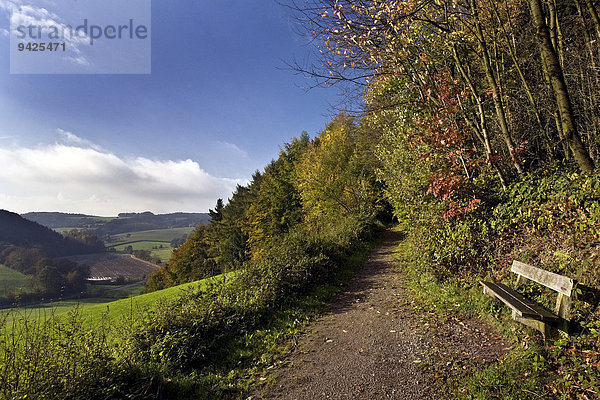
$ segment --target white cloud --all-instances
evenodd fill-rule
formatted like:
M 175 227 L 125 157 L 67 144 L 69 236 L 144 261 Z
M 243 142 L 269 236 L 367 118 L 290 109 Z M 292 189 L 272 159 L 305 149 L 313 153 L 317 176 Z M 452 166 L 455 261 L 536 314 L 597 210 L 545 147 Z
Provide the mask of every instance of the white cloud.
M 55 130 L 61 137 L 65 143 L 70 144 L 77 145 L 80 147 L 90 147 L 97 150 L 102 150 L 101 147 L 68 131 L 59 128 Z
M 223 147 L 229 152 L 235 154 L 233 155 L 240 156 L 245 158 L 249 158 L 247 152 L 243 150 L 236 145 L 225 141 L 219 141 L 218 143 Z
M 0 207 L 17 212 L 46 211 L 78 212 L 102 215 L 113 215 L 126 211 L 143 211 L 164 212 L 187 211 L 205 212 L 214 205 L 217 198 L 229 198 L 238 183 L 243 184 L 240 180 L 214 177 L 203 170 L 198 163 L 192 160 L 153 160 L 142 157 L 125 159 L 104 150 L 69 132 L 61 131 L 61 135 L 71 144 L 52 144 L 35 148 L 17 147 L 10 148 L 0 145 Z

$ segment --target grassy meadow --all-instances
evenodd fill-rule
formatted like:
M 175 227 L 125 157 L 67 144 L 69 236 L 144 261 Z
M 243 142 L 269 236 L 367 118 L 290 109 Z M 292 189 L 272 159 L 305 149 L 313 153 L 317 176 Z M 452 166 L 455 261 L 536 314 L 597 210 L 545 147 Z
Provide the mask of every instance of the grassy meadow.
M 55 317 L 61 318 L 76 310 L 81 313 L 82 318 L 93 327 L 107 321 L 118 324 L 125 320 L 135 319 L 135 315 L 140 315 L 143 311 L 151 308 L 162 301 L 171 299 L 193 289 L 206 287 L 209 282 L 223 279 L 222 275 L 145 294 L 139 294 L 144 290 L 144 285 L 118 287 L 107 285 L 98 285 L 97 291 L 103 290 L 102 297 L 59 301 L 29 307 L 0 310 L 0 322 L 5 321 L 5 334 L 17 329 L 22 322 L 26 320 L 30 322 L 35 321 L 42 322 Z M 0 324 L 0 333 L 3 328 Z M 115 300 L 117 296 L 123 297 Z
M 145 250 L 150 251 L 151 255 L 158 258 L 163 262 L 169 261 L 173 250 L 169 242 L 145 241 L 140 241 L 127 244 L 123 244 L 112 246 L 117 252 L 124 252 L 128 246 L 132 246 L 132 250 Z
M 196 229 L 192 227 L 185 227 L 183 228 L 178 228 L 151 230 L 123 233 L 111 236 L 110 242 L 105 244 L 107 248 L 113 248 L 118 252 L 124 252 L 128 246 L 132 246 L 132 250 L 145 250 L 150 251 L 151 256 L 158 258 L 163 262 L 167 262 L 170 259 L 173 249 L 170 244 L 171 240 L 187 236 Z
M 169 243 L 174 239 L 189 235 L 191 233 L 196 229 L 193 227 L 186 227 L 182 228 L 177 228 L 141 231 L 117 234 L 111 236 L 111 242 L 106 245 L 112 247 L 117 245 L 143 241 L 158 242 L 165 242 Z
M 32 285 L 30 280 L 23 274 L 17 271 L 0 264 L 0 296 L 4 296 L 6 294 L 10 292 L 17 293 L 26 293 L 32 291 Z

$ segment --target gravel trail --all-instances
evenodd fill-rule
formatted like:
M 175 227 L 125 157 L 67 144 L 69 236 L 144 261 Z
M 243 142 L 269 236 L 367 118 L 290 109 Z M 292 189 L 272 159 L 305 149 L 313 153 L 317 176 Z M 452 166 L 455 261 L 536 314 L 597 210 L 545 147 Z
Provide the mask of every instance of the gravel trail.
M 386 231 L 383 241 L 357 270 L 355 275 L 340 294 L 336 296 L 325 313 L 308 327 L 306 333 L 301 336 L 295 349 L 284 362 L 284 366 L 272 369 L 265 383 L 270 382 L 248 399 L 358 399 L 372 400 L 383 399 L 421 399 L 444 398 L 443 393 L 436 393 L 432 370 L 423 368 L 423 362 L 434 360 L 452 370 L 453 350 L 461 358 L 496 360 L 506 353 L 505 344 L 486 326 L 478 321 L 461 321 L 457 319 L 441 324 L 432 316 L 416 312 L 404 295 L 401 276 L 392 262 L 392 252 L 402 238 L 396 232 Z M 432 326 L 441 326 L 444 337 L 440 340 Z

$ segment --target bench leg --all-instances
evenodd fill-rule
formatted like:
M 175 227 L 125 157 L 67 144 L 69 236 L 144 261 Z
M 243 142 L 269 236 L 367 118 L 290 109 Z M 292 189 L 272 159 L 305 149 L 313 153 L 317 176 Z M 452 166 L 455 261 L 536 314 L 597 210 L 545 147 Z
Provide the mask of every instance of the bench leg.
M 551 328 L 548 324 L 538 320 L 528 318 L 524 318 L 517 315 L 513 311 L 513 319 L 525 325 L 537 330 L 542 333 L 544 340 L 549 339 L 552 335 Z

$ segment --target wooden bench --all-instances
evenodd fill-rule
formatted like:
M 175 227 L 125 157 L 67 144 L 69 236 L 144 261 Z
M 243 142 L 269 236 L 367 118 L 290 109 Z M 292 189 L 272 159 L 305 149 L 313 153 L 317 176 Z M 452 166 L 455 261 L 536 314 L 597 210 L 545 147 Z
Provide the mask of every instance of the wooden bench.
M 551 312 L 542 306 L 526 298 L 520 293 L 504 284 L 480 281 L 485 294 L 498 299 L 511 308 L 513 319 L 539 331 L 547 338 L 554 335 L 559 330 L 567 332 L 571 300 L 571 293 L 575 282 L 567 277 L 514 260 L 510 271 L 517 274 L 515 290 L 525 278 L 558 292 L 558 296 L 554 312 Z

